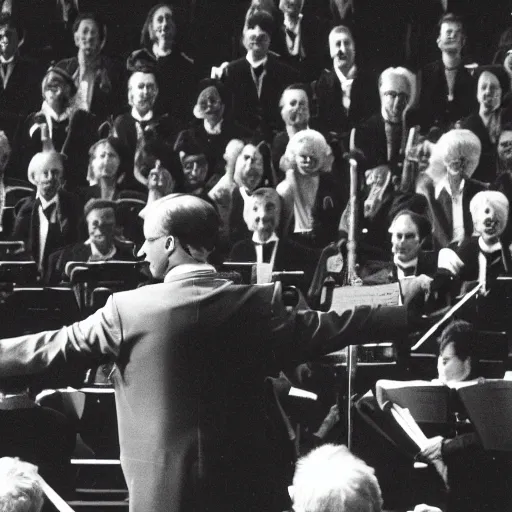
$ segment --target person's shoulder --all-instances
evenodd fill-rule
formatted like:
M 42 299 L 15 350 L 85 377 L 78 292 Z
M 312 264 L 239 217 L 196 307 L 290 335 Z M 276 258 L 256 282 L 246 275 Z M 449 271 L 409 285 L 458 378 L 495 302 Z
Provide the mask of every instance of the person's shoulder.
M 26 197 L 21 199 L 15 204 L 14 211 L 16 215 L 24 215 L 28 213 L 28 212 L 32 210 L 35 204 L 36 200 L 35 194 Z
M 428 75 L 439 72 L 442 68 L 443 64 L 441 60 L 436 60 L 428 63 L 424 65 L 421 71 L 423 74 Z
M 69 58 L 63 59 L 59 61 L 56 65 L 58 67 L 65 69 L 68 73 L 72 74 L 77 70 L 79 65 L 78 62 L 78 58 L 76 57 L 71 57 Z
M 489 188 L 488 184 L 484 182 L 471 178 L 467 178 L 465 186 L 469 194 L 474 195 L 481 191 L 488 190 Z

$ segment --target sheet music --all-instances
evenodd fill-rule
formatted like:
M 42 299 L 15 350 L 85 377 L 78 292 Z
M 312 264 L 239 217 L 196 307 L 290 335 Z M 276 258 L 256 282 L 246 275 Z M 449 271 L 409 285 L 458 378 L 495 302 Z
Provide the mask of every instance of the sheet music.
M 389 284 L 370 286 L 352 286 L 336 287 L 333 291 L 331 310 L 341 313 L 348 309 L 353 309 L 354 307 L 366 305 L 376 306 L 380 305 L 385 306 L 395 306 L 399 304 L 400 291 L 398 282 Z

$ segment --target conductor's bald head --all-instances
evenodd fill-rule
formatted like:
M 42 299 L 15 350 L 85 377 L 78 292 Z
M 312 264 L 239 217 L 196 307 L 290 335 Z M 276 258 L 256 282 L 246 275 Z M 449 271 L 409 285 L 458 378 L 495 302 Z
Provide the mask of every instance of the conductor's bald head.
M 173 267 L 187 263 L 205 262 L 208 255 L 214 248 L 217 242 L 220 223 L 220 218 L 214 207 L 206 201 L 195 196 L 183 194 L 171 194 L 152 203 L 147 209 L 144 216 L 144 227 L 145 243 L 139 252 L 139 256 L 145 255 L 145 260 L 149 262 L 152 275 L 157 278 L 163 278 Z

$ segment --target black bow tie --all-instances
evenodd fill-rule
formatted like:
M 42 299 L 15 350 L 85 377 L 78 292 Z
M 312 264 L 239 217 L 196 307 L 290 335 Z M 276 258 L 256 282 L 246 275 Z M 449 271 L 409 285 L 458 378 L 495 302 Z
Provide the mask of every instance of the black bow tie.
M 397 268 L 401 270 L 403 273 L 404 277 L 407 277 L 414 276 L 416 272 L 416 267 L 415 265 L 406 267 L 402 266 L 403 265 L 396 264 Z
M 52 216 L 56 209 L 57 208 L 57 204 L 55 202 L 50 204 L 45 207 L 47 208 L 43 208 L 42 205 L 41 201 L 39 199 L 39 204 L 42 208 L 44 214 L 48 221 L 51 222 Z
M 263 64 L 258 65 L 260 66 L 254 67 L 253 66 L 253 71 L 255 75 L 255 76 L 259 78 L 265 69 L 265 65 Z
M 297 36 L 297 34 L 295 32 L 288 28 L 285 28 L 285 31 L 289 38 L 294 42 Z
M 275 241 L 271 241 L 265 243 L 255 242 L 256 245 L 261 245 L 262 249 L 263 262 L 270 262 L 275 245 Z

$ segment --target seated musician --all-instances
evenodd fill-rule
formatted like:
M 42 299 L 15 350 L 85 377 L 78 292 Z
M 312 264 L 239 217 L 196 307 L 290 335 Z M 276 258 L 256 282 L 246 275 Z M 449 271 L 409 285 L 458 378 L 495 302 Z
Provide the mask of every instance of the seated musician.
M 279 237 L 276 232 L 279 225 L 281 210 L 281 198 L 274 189 L 264 187 L 256 190 L 248 199 L 244 212 L 244 218 L 249 229 L 253 234 L 252 239 L 241 240 L 233 246 L 229 260 L 239 262 L 269 263 L 273 271 L 304 270 L 305 276 L 299 280 L 301 289 L 307 291 L 318 259 L 320 255 L 320 251 L 304 247 L 296 242 L 284 237 Z
M 102 199 L 91 199 L 84 208 L 84 214 L 87 224 L 89 238 L 85 241 L 67 247 L 50 255 L 46 282 L 52 284 L 69 279 L 65 272 L 66 264 L 70 261 L 81 261 L 85 262 L 98 261 L 134 261 L 134 257 L 132 247 L 126 244 L 121 244 L 116 238 L 117 227 L 116 222 L 116 206 L 114 202 Z
M 472 282 L 477 281 L 487 288 L 497 277 L 512 274 L 512 257 L 510 247 L 503 242 L 501 238 L 507 224 L 509 209 L 509 202 L 502 192 L 494 191 L 483 191 L 475 195 L 470 204 L 471 214 L 476 235 L 467 239 L 455 250 L 445 248 L 440 251 L 438 265 L 439 269 L 432 284 L 433 290 L 441 290 L 457 277 L 463 282 Z
M 60 188 L 64 169 L 63 155 L 54 151 L 36 153 L 30 162 L 28 169 L 28 180 L 38 188 L 36 194 L 21 200 L 15 207 L 15 219 L 11 239 L 24 241 L 28 258 L 35 260 L 38 264 L 41 274 L 45 275 L 49 255 L 55 251 L 79 240 L 80 232 L 79 226 L 82 213 L 78 197 Z
M 486 189 L 485 184 L 471 178 L 478 164 L 481 152 L 481 145 L 477 136 L 468 130 L 455 129 L 444 134 L 433 148 L 429 167 L 424 175 L 418 180 L 417 191 L 426 197 L 428 203 L 429 215 L 433 223 L 433 231 L 434 245 L 438 248 L 457 246 L 467 237 L 473 233 L 473 224 L 469 209 L 470 202 L 476 193 Z
M 286 178 L 277 187 L 277 191 L 283 199 L 283 210 L 282 229 L 285 234 L 290 229 L 293 238 L 304 245 L 320 248 L 324 247 L 337 238 L 337 231 L 340 218 L 344 207 L 340 184 L 332 172 L 333 156 L 332 150 L 321 133 L 310 128 L 299 132 L 293 136 L 288 144 L 282 163 L 286 172 Z
M 397 281 L 406 277 L 423 275 L 433 276 L 437 269 L 437 256 L 435 252 L 423 251 L 422 246 L 424 241 L 431 233 L 431 224 L 427 218 L 410 210 L 405 209 L 398 212 L 392 221 L 389 229 L 393 258 L 393 262 L 368 261 L 361 270 L 360 275 L 364 284 L 380 284 Z

